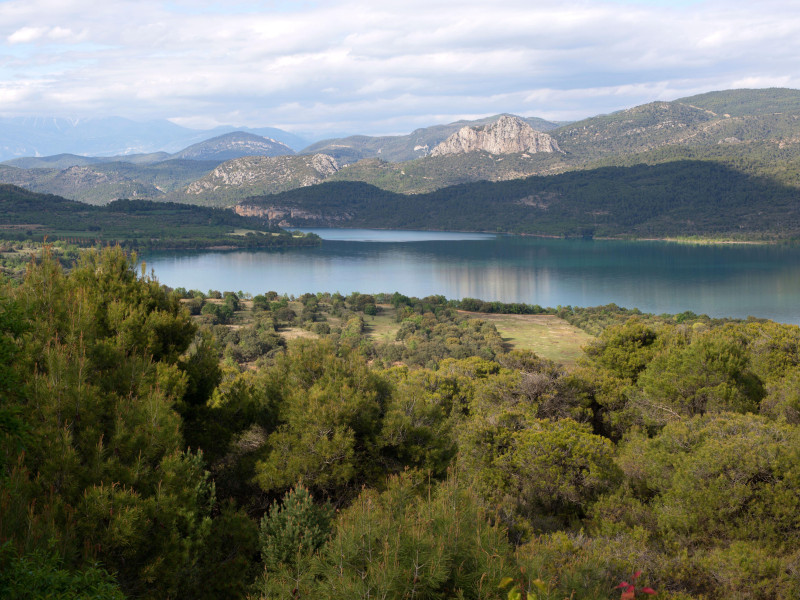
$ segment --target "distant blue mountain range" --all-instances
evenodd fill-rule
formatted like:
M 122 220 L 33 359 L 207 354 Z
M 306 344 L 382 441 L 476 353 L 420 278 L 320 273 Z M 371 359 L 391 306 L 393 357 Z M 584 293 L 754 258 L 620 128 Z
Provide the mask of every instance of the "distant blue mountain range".
M 297 151 L 306 147 L 310 141 L 275 127 L 251 128 L 224 126 L 208 130 L 196 130 L 180 126 L 166 120 L 139 122 L 119 117 L 76 119 L 35 117 L 13 118 L 0 118 L 0 161 L 21 157 L 46 156 L 67 153 L 90 156 L 110 156 L 132 154 L 143 154 L 162 151 L 173 153 L 193 144 L 231 132 L 242 131 L 277 140 Z

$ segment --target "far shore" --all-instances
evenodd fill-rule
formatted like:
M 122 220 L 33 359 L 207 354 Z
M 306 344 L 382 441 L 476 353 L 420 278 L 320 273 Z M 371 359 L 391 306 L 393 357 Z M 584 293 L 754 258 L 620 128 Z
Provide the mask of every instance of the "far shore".
M 738 240 L 726 239 L 704 238 L 689 238 L 675 237 L 653 238 L 598 238 L 593 239 L 604 240 L 633 241 L 655 241 L 694 245 L 771 245 L 781 243 L 797 243 L 797 240 Z
M 367 226 L 349 227 L 339 225 L 335 227 L 297 225 L 285 227 L 289 230 L 322 229 L 361 229 L 379 231 L 409 231 L 451 233 L 464 233 L 529 237 L 544 239 L 565 239 L 576 240 L 580 239 L 604 241 L 623 241 L 666 242 L 693 245 L 760 245 L 793 244 L 800 243 L 800 239 L 794 238 L 763 240 L 744 240 L 725 238 L 681 237 L 659 237 L 595 236 L 589 237 L 528 233 L 483 230 L 441 229 L 408 229 L 385 227 L 371 227 Z

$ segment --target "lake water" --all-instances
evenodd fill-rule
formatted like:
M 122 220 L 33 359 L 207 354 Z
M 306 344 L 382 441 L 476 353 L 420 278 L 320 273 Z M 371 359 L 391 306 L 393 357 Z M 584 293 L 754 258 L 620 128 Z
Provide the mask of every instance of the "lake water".
M 688 310 L 713 316 L 766 317 L 782 322 L 800 324 L 800 246 L 768 245 L 688 245 L 663 242 L 638 242 L 547 239 L 484 234 L 338 229 L 308 229 L 323 237 L 322 247 L 282 251 L 220 251 L 148 253 L 142 256 L 161 282 L 174 287 L 242 291 L 258 294 L 269 290 L 297 295 L 307 292 L 398 292 L 418 298 L 439 293 L 449 298 L 473 297 L 491 301 L 520 302 L 554 307 L 560 305 L 593 306 L 611 303 L 657 313 L 676 313 Z

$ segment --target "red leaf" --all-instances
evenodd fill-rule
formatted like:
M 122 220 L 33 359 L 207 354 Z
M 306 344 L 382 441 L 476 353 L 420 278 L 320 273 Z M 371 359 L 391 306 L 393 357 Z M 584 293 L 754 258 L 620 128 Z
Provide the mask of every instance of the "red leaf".
M 642 574 L 642 571 L 640 569 L 633 574 L 633 578 L 636 579 Z
M 617 589 L 625 587 L 629 587 L 630 585 L 628 582 L 624 581 L 623 580 L 620 584 L 615 587 L 615 589 Z
M 650 594 L 654 594 L 658 593 L 653 589 L 648 587 L 646 587 L 639 590 L 643 593 Z

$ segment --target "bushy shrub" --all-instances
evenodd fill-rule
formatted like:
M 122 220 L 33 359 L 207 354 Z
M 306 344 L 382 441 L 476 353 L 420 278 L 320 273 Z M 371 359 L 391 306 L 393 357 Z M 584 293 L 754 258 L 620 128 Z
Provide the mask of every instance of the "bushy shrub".
M 276 572 L 283 565 L 295 565 L 299 555 L 311 554 L 325 542 L 330 532 L 333 510 L 329 505 L 315 505 L 309 490 L 299 483 L 297 486 L 285 494 L 281 503 L 276 502 L 272 504 L 268 512 L 261 520 L 259 537 L 262 559 L 267 570 Z

